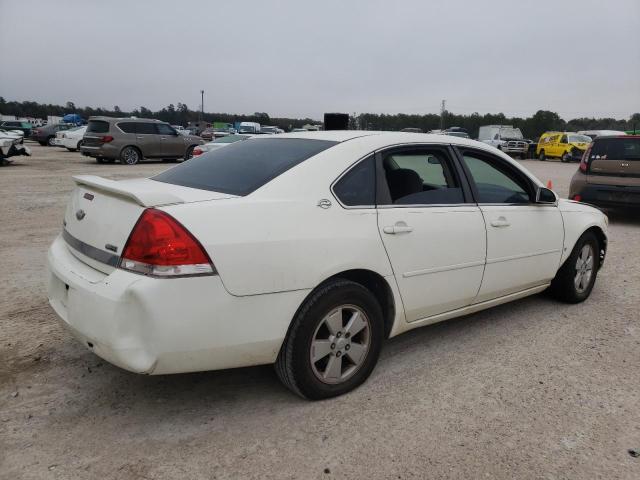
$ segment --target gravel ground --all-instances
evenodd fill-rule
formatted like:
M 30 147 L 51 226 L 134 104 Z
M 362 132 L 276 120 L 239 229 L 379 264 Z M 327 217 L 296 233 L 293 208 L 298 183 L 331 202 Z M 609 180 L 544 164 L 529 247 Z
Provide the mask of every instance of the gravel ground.
M 34 145 L 32 158 L 19 157 L 12 166 L 0 168 L 0 241 L 2 257 L 0 308 L 0 479 L 60 478 L 143 479 L 208 478 L 368 478 L 534 478 L 547 479 L 640 478 L 640 458 L 634 458 L 628 450 L 640 450 L 640 268 L 640 219 L 638 214 L 611 214 L 609 254 L 590 300 L 570 307 L 540 295 L 459 319 L 413 331 L 388 342 L 373 376 L 359 389 L 340 398 L 314 403 L 299 399 L 282 388 L 270 366 L 215 372 L 155 377 L 138 376 L 113 367 L 89 352 L 59 326 L 45 296 L 45 259 L 47 247 L 60 230 L 65 203 L 72 188 L 71 174 L 90 173 L 117 179 L 151 175 L 167 167 L 161 162 L 136 166 L 99 165 L 73 152 Z M 542 181 L 552 180 L 556 190 L 565 197 L 575 164 L 523 161 Z

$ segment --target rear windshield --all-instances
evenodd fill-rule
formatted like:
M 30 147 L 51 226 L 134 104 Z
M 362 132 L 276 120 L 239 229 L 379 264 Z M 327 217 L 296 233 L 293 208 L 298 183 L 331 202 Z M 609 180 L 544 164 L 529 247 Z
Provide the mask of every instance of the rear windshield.
M 640 138 L 610 138 L 606 139 L 595 139 L 590 155 L 590 159 L 595 160 L 640 160 Z
M 105 121 L 97 120 L 91 120 L 88 122 L 87 131 L 89 133 L 107 133 L 109 130 L 109 123 Z
M 152 178 L 154 180 L 172 184 L 242 196 L 247 195 L 298 164 L 336 144 L 338 142 L 310 139 L 251 139 L 246 141 L 236 142 L 224 148 L 217 149 L 189 160 Z

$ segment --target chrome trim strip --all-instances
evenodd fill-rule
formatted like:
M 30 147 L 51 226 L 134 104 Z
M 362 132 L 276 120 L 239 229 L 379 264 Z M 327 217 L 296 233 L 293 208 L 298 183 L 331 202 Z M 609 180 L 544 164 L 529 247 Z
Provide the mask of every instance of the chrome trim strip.
M 403 273 L 402 276 L 405 278 L 422 275 L 436 273 L 453 270 L 469 268 L 473 267 L 482 266 L 486 263 L 483 259 L 480 261 L 470 262 L 434 268 L 417 270 Z
M 503 257 L 499 257 L 494 259 L 487 259 L 487 264 L 491 264 L 520 259 L 531 257 L 546 255 L 557 253 L 561 252 L 561 249 L 553 249 L 555 250 L 550 250 L 532 253 L 522 254 Z
M 66 243 L 72 248 L 86 256 L 101 263 L 114 267 L 118 267 L 120 260 L 120 256 L 111 254 L 111 253 L 101 250 L 74 237 L 64 228 L 62 234 Z

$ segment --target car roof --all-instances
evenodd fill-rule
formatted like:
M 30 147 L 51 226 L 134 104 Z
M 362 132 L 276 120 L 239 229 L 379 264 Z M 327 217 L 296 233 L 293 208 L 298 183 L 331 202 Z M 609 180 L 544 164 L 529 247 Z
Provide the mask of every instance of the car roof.
M 164 123 L 168 123 L 161 120 L 155 119 L 142 118 L 128 117 L 119 117 L 97 116 L 90 116 L 88 120 L 90 121 L 95 120 L 99 121 L 116 122 L 122 121 L 137 122 L 145 122 Z
M 465 138 L 451 135 L 434 134 L 410 132 L 392 131 L 369 131 L 347 130 L 337 130 L 335 131 L 311 131 L 286 133 L 262 138 L 271 138 L 280 139 L 287 138 L 310 139 L 332 141 L 340 143 L 359 138 L 366 138 L 372 144 L 383 145 L 387 144 L 418 143 L 443 143 L 480 148 L 488 147 L 486 144 Z

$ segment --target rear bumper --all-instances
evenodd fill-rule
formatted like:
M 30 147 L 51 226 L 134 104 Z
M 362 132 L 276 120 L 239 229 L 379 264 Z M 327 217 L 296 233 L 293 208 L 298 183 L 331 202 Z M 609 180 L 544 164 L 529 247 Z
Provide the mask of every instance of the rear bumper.
M 573 199 L 576 195 L 580 195 L 582 202 L 604 207 L 640 207 L 640 187 L 622 186 L 595 184 L 585 184 L 578 188 L 571 187 L 570 198 Z
M 63 324 L 75 337 L 96 354 L 114 365 L 136 373 L 159 374 L 221 369 L 271 363 L 275 361 L 291 320 L 308 291 L 300 291 L 241 297 L 231 296 L 225 289 L 219 276 L 166 279 L 155 279 L 117 269 L 107 275 L 90 267 L 76 258 L 59 235 L 50 248 L 48 255 L 49 278 L 48 283 L 49 302 Z
M 120 148 L 106 142 L 105 144 L 97 146 L 81 145 L 80 151 L 83 155 L 92 157 L 97 158 L 118 159 L 120 154 Z

